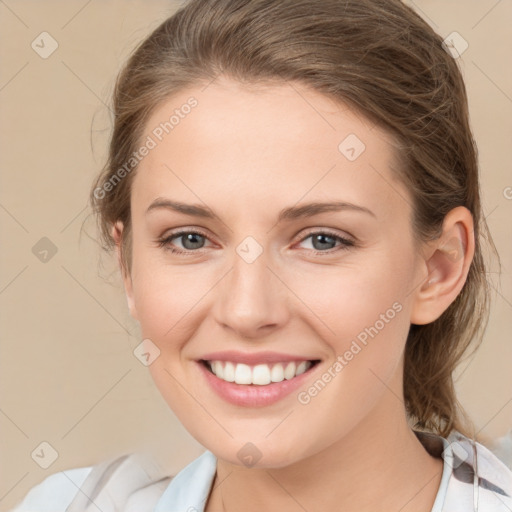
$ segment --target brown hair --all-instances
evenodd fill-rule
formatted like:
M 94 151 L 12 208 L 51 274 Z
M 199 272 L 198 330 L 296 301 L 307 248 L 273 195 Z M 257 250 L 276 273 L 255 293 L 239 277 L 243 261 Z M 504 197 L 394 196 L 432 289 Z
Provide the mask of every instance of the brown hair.
M 439 235 L 445 215 L 459 205 L 467 207 L 473 215 L 476 249 L 466 282 L 459 296 L 437 320 L 427 325 L 411 325 L 405 350 L 404 394 L 407 413 L 415 428 L 430 431 L 445 436 L 455 429 L 468 435 L 471 424 L 456 398 L 452 373 L 473 340 L 479 344 L 488 318 L 489 291 L 481 248 L 482 234 L 492 243 L 481 209 L 476 148 L 470 131 L 465 87 L 456 62 L 442 46 L 442 40 L 419 15 L 397 0 L 191 0 L 154 30 L 136 49 L 118 76 L 113 97 L 114 123 L 107 163 L 92 187 L 90 199 L 98 218 L 105 249 L 112 249 L 111 225 L 118 220 L 124 224 L 122 247 L 123 272 L 131 269 L 130 202 L 131 185 L 136 167 L 112 185 L 114 176 L 138 147 L 149 117 L 162 102 L 183 89 L 212 81 L 221 73 L 245 84 L 294 81 L 345 103 L 385 129 L 397 142 L 397 175 L 411 192 L 414 202 L 413 226 L 419 240 L 433 239 Z

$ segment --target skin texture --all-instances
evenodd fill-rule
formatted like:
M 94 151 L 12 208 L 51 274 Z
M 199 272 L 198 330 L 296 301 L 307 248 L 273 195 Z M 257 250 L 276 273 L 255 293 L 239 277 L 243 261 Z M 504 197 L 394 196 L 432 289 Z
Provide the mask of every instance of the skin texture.
M 142 160 L 133 179 L 132 198 L 133 257 L 131 271 L 123 274 L 130 313 L 140 324 L 142 335 L 157 346 L 161 355 L 148 367 L 159 391 L 188 431 L 219 458 L 215 483 L 205 510 L 283 511 L 316 510 L 430 512 L 439 486 L 443 461 L 430 457 L 407 425 L 402 389 L 403 354 L 409 326 L 435 321 L 456 297 L 463 286 L 474 251 L 473 226 L 470 212 L 461 206 L 447 214 L 440 239 L 418 246 L 412 232 L 412 200 L 406 187 L 392 175 L 394 148 L 389 135 L 350 109 L 296 83 L 248 87 L 221 76 L 210 85 L 184 90 L 157 108 L 147 124 L 144 138 L 192 96 L 199 102 Z M 351 342 L 396 304 L 401 309 L 307 405 L 299 402 L 296 391 L 269 407 L 239 407 L 224 401 L 208 386 L 195 361 L 205 354 L 217 350 L 277 351 L 321 360 L 299 391 L 305 391 L 351 347 Z M 373 214 L 349 209 L 276 222 L 280 209 L 312 202 L 342 201 L 368 208 Z M 217 218 L 195 217 L 164 208 L 146 209 L 158 197 L 210 207 Z M 180 228 L 200 229 L 204 234 L 186 254 L 171 254 L 170 247 L 186 251 L 186 239 L 177 237 L 161 248 L 158 241 Z M 337 147 L 351 133 L 365 144 L 365 150 L 352 162 Z M 235 250 L 250 235 L 264 251 L 250 264 Z M 262 455 L 254 467 L 245 467 L 236 455 L 250 441 Z M 311 234 L 326 231 L 354 242 L 346 248 L 337 238 L 315 246 Z M 112 231 L 119 247 L 123 226 L 117 222 Z

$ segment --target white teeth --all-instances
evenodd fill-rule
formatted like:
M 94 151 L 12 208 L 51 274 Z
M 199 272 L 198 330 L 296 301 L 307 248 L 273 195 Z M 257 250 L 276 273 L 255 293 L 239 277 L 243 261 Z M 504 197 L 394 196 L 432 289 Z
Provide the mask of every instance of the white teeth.
M 219 378 L 228 382 L 233 382 L 244 385 L 264 385 L 285 380 L 289 380 L 307 371 L 312 365 L 312 361 L 302 361 L 297 364 L 295 362 L 279 363 L 271 365 L 265 364 L 260 364 L 253 366 L 240 363 L 217 361 L 208 361 L 208 364 L 214 374 Z
M 227 381 L 228 382 L 234 382 L 235 380 L 235 368 L 234 364 L 230 362 L 226 362 L 224 368 L 223 379 Z
M 296 375 L 299 375 L 305 372 L 307 368 L 307 363 L 305 360 L 298 365 L 296 372 Z
M 240 384 L 252 384 L 252 375 L 250 366 L 243 364 L 237 364 L 235 370 L 235 383 Z M 224 376 L 216 374 L 220 379 Z M 219 364 L 223 364 L 220 361 Z
M 252 371 L 252 383 L 258 385 L 268 385 L 271 381 L 271 373 L 268 365 L 264 364 L 260 364 L 255 366 Z
M 274 382 L 280 382 L 284 380 L 284 372 L 283 365 L 281 364 L 276 364 L 272 367 L 271 374 L 271 381 Z
M 292 379 L 295 375 L 296 371 L 296 366 L 294 362 L 289 362 L 284 370 L 284 378 L 288 380 Z
M 221 362 L 219 361 L 214 361 L 212 370 L 218 377 L 222 379 L 223 377 L 223 367 Z

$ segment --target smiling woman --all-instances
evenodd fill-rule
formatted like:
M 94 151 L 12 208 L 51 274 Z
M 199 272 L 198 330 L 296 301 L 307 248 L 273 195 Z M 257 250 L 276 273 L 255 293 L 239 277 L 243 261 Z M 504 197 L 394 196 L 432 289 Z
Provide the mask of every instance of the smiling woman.
M 505 465 L 474 439 L 474 433 L 455 396 L 452 372 L 473 341 L 477 345 L 487 319 L 489 297 L 481 244 L 487 229 L 481 210 L 476 152 L 469 126 L 465 88 L 455 61 L 429 26 L 399 0 L 191 0 L 157 28 L 136 50 L 119 76 L 114 95 L 115 122 L 107 165 L 92 187 L 91 198 L 106 246 L 116 250 L 131 315 L 139 322 L 147 353 L 157 355 L 148 367 L 156 385 L 183 425 L 208 451 L 174 477 L 143 472 L 130 480 L 128 468 L 145 467 L 133 458 L 95 467 L 83 476 L 82 493 L 60 502 L 58 510 L 91 510 L 186 511 L 275 511 L 316 510 L 430 512 L 505 511 L 512 507 L 512 475 Z M 112 178 L 142 146 L 147 149 L 134 167 L 112 185 Z M 37 493 L 16 510 L 37 509 Z

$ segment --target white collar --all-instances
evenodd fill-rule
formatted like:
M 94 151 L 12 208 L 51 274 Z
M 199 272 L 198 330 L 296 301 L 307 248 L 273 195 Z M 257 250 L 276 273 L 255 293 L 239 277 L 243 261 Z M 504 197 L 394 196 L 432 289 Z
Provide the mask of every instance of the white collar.
M 512 505 L 512 472 L 486 448 L 456 432 L 452 432 L 446 439 L 434 434 L 420 433 L 416 432 L 417 436 L 430 454 L 443 459 L 443 472 L 439 489 L 431 512 L 440 512 L 447 510 L 454 512 L 467 512 L 471 510 L 480 512 L 510 510 Z M 205 451 L 202 455 L 190 463 L 173 478 L 157 503 L 154 512 L 203 512 L 212 487 L 216 472 L 217 458 L 211 451 Z M 476 467 L 477 452 L 479 461 Z
M 154 512 L 204 512 L 204 508 L 210 492 L 216 472 L 217 458 L 212 452 L 206 451 L 183 469 L 174 477 L 156 505 Z
M 190 463 L 173 478 L 158 502 L 154 512 L 204 512 L 204 508 L 210 493 L 216 471 L 217 459 L 211 451 L 205 451 L 202 455 Z M 441 512 L 451 472 L 451 465 L 452 455 L 449 442 L 441 437 L 433 434 L 416 433 L 419 439 L 431 453 L 438 450 L 437 457 L 444 450 L 444 464 L 441 485 L 431 512 Z M 430 438 L 430 444 L 425 440 Z

